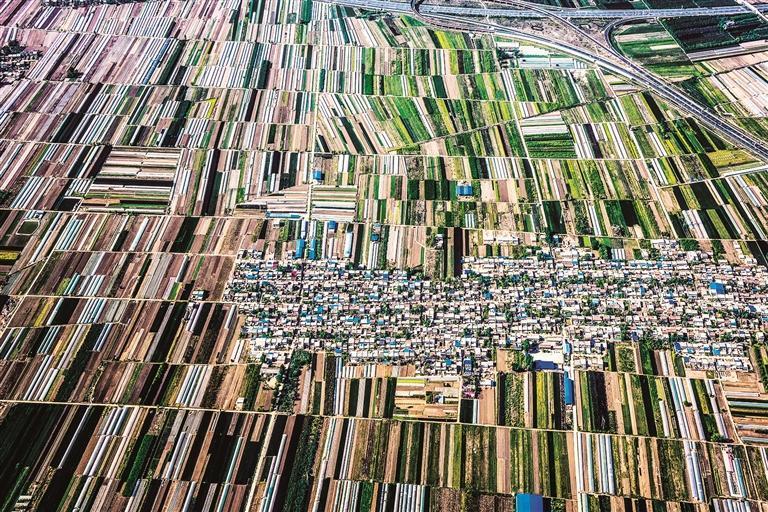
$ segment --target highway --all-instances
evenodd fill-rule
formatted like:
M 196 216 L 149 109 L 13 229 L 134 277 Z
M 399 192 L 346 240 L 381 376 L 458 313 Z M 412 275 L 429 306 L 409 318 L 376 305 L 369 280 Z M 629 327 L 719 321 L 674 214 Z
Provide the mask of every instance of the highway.
M 615 48 L 597 39 L 567 18 L 563 17 L 560 11 L 547 10 L 526 0 L 505 0 L 523 7 L 530 8 L 544 16 L 567 26 L 583 37 L 592 41 L 612 58 L 610 59 L 571 44 L 534 35 L 528 36 L 538 40 L 538 44 L 545 45 L 549 42 L 550 47 L 561 48 L 572 54 L 579 51 L 588 60 L 603 68 L 648 88 L 683 112 L 698 120 L 698 122 L 737 146 L 746 149 L 765 162 L 768 162 L 768 148 L 765 143 L 748 132 L 726 121 L 719 115 L 707 107 L 700 104 L 677 87 L 671 85 L 665 80 L 626 57 Z M 500 33 L 508 32 L 512 37 L 520 37 L 521 33 L 496 24 L 491 24 L 495 32 Z M 418 3 L 413 3 L 412 8 L 416 13 L 420 11 Z
M 722 7 L 704 8 L 650 9 L 620 9 L 622 10 L 552 8 L 548 9 L 565 18 L 580 19 L 625 19 L 648 18 L 661 18 L 715 16 L 722 16 L 744 14 L 751 12 L 747 7 L 739 5 Z M 457 7 L 438 5 L 426 5 L 420 10 L 424 14 L 442 14 L 466 16 L 514 17 L 543 18 L 545 15 L 535 10 L 530 9 L 476 8 Z M 759 6 L 760 12 L 768 12 L 768 4 Z
M 725 121 L 710 109 L 701 105 L 681 90 L 669 84 L 661 78 L 628 60 L 624 58 L 622 66 L 607 59 L 593 55 L 577 47 L 561 42 L 555 42 L 545 37 L 527 34 L 494 25 L 495 33 L 523 40 L 564 51 L 586 61 L 591 62 L 617 75 L 622 76 L 633 82 L 648 88 L 668 103 L 694 118 L 702 125 L 739 147 L 744 148 L 764 162 L 768 162 L 768 146 L 744 130 Z
M 722 16 L 744 14 L 752 12 L 748 7 L 741 5 L 706 8 L 643 9 L 621 9 L 617 10 L 599 9 L 582 9 L 564 8 L 542 5 L 541 9 L 552 11 L 560 17 L 574 19 L 629 19 Z M 514 8 L 492 8 L 466 7 L 439 5 L 424 5 L 419 9 L 422 15 L 440 15 L 494 17 L 499 18 L 530 18 L 541 19 L 547 16 L 538 9 Z M 344 0 L 335 3 L 353 7 L 384 10 L 394 12 L 411 12 L 410 3 L 393 0 Z M 768 13 L 768 4 L 760 4 L 755 6 L 759 11 Z
M 448 14 L 434 14 L 428 6 L 420 6 L 420 0 L 414 0 L 409 4 L 387 0 L 338 0 L 334 2 L 342 5 L 372 9 L 381 9 L 397 13 L 411 13 L 429 23 L 441 25 L 454 30 L 470 30 L 478 32 L 489 32 L 560 51 L 596 65 L 610 72 L 651 90 L 668 103 L 688 115 L 696 119 L 699 123 L 733 144 L 746 150 L 764 162 L 768 162 L 768 145 L 741 128 L 731 124 L 709 108 L 700 104 L 684 92 L 615 51 L 598 42 L 600 46 L 610 52 L 612 58 L 608 58 L 566 42 L 554 40 L 550 37 L 515 30 L 487 21 L 473 20 L 465 10 L 464 17 Z M 568 11 L 561 8 L 550 12 L 544 7 L 531 9 L 524 9 L 542 18 L 549 17 L 559 24 L 563 22 L 563 13 Z M 636 10 L 636 17 L 641 17 L 642 10 Z M 741 7 L 739 12 L 746 12 L 746 8 Z M 487 15 L 485 9 L 477 9 Z M 686 9 L 686 15 L 691 11 Z M 522 8 L 515 11 L 522 12 Z

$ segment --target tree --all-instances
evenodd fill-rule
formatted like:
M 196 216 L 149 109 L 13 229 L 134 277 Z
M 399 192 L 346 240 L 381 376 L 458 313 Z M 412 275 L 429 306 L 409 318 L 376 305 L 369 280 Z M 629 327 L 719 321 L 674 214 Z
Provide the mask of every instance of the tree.
M 67 71 L 66 78 L 68 80 L 77 80 L 81 78 L 82 77 L 82 73 L 78 71 L 75 67 L 71 66 L 70 66 Z

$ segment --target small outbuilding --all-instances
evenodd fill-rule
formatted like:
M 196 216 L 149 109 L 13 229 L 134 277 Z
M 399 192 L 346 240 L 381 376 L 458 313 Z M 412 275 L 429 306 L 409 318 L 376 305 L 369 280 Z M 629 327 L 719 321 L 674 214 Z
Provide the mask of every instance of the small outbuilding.
M 517 512 L 544 512 L 544 503 L 542 495 L 534 494 L 521 493 L 516 495 L 515 510 Z

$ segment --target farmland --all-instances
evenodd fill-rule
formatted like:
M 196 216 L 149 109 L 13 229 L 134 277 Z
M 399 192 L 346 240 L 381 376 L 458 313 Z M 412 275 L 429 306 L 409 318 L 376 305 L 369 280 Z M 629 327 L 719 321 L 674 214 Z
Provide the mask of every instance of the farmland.
M 422 17 L 311 0 L 171 0 L 133 1 L 5 0 L 0 8 L 0 511 L 114 510 L 353 511 L 518 511 L 528 499 L 550 512 L 761 510 L 768 508 L 768 269 L 768 169 L 756 156 L 663 99 L 673 100 L 587 60 L 533 39 L 440 27 Z M 625 54 L 757 137 L 768 140 L 766 24 L 753 13 L 721 19 L 702 16 L 615 24 L 609 41 Z M 643 2 L 553 2 L 571 7 L 642 7 Z M 530 26 L 543 37 L 557 34 L 541 19 Z M 582 30 L 606 29 L 598 20 Z

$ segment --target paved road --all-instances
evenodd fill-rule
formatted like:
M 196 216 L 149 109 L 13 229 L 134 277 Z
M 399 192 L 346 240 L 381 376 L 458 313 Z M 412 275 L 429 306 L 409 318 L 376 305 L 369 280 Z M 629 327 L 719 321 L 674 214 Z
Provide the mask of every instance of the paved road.
M 768 162 L 768 146 L 744 130 L 729 123 L 710 109 L 700 104 L 684 93 L 680 89 L 670 85 L 662 79 L 639 66 L 631 62 L 623 61 L 623 65 L 619 65 L 607 59 L 593 55 L 582 49 L 571 45 L 559 42 L 555 43 L 551 39 L 544 37 L 519 33 L 504 27 L 497 27 L 496 33 L 520 39 L 524 38 L 537 44 L 556 48 L 593 63 L 615 74 L 647 87 L 670 104 L 694 118 L 701 124 L 737 146 L 745 149 L 765 162 Z
M 748 150 L 763 161 L 768 163 L 768 146 L 761 140 L 739 127 L 724 120 L 722 116 L 698 102 L 678 88 L 669 84 L 666 80 L 634 62 L 610 45 L 598 40 L 575 24 L 569 18 L 565 18 L 560 11 L 547 10 L 526 0 L 508 0 L 512 4 L 518 2 L 520 6 L 530 8 L 544 16 L 566 25 L 586 39 L 590 39 L 612 58 L 605 58 L 599 54 L 565 42 L 555 42 L 537 35 L 529 36 L 537 39 L 539 44 L 547 44 L 564 49 L 570 53 L 581 52 L 592 62 L 619 75 L 627 78 L 636 83 L 644 85 L 673 105 L 695 118 L 701 124 L 738 146 Z M 519 38 L 519 32 L 496 24 L 491 24 L 496 33 L 508 33 Z M 420 11 L 419 4 L 415 3 L 411 6 L 416 12 Z
M 589 18 L 606 19 L 668 18 L 695 16 L 721 16 L 742 14 L 752 12 L 746 7 L 741 5 L 709 8 L 698 8 L 613 10 L 599 9 L 580 9 L 560 8 L 542 5 L 542 8 L 549 10 L 561 17 L 576 19 L 585 19 Z M 424 5 L 419 9 L 423 15 L 441 15 L 524 18 L 542 18 L 546 17 L 540 10 L 513 8 L 483 8 L 459 7 L 440 5 Z M 336 3 L 351 6 L 385 10 L 395 12 L 407 12 L 411 11 L 409 3 L 395 0 L 344 0 Z M 754 6 L 762 12 L 768 12 L 768 3 Z
M 562 51 L 585 61 L 593 63 L 610 72 L 650 89 L 667 102 L 698 121 L 702 125 L 737 146 L 745 149 L 763 161 L 768 163 L 768 146 L 763 142 L 741 128 L 729 123 L 712 110 L 700 104 L 681 90 L 669 84 L 661 78 L 612 50 L 613 59 L 606 58 L 569 43 L 553 40 L 548 37 L 517 31 L 497 24 L 459 17 L 451 14 L 436 14 L 425 6 L 419 6 L 419 0 L 412 0 L 411 4 L 388 0 L 333 0 L 337 3 L 349 6 L 382 9 L 393 12 L 410 12 L 429 21 L 433 20 L 442 22 L 451 29 L 487 31 Z M 542 8 L 529 11 L 540 17 L 562 18 L 565 10 L 559 9 L 549 14 Z M 688 16 L 690 10 L 683 10 Z
M 587 9 L 575 9 L 555 8 L 550 10 L 565 18 L 582 19 L 590 18 L 609 19 L 627 19 L 648 17 L 653 18 L 668 18 L 693 16 L 697 17 L 704 16 L 721 16 L 743 14 L 751 12 L 747 7 L 735 6 L 708 8 L 666 9 L 627 9 L 617 10 L 597 9 L 593 10 Z M 530 9 L 476 8 L 469 8 L 433 5 L 424 5 L 420 11 L 425 14 L 441 14 L 501 17 L 519 17 L 540 18 L 545 16 L 541 13 Z M 768 4 L 758 7 L 763 12 L 768 12 Z
M 726 121 L 718 114 L 707 107 L 700 104 L 680 89 L 669 84 L 663 79 L 616 52 L 612 53 L 619 63 L 595 54 L 574 45 L 542 36 L 523 33 L 495 24 L 490 23 L 490 27 L 495 33 L 519 39 L 524 39 L 542 46 L 558 49 L 595 64 L 617 75 L 622 76 L 635 83 L 645 86 L 669 103 L 694 118 L 702 125 L 737 146 L 747 150 L 764 162 L 768 162 L 768 145 L 748 132 Z M 450 18 L 455 22 L 455 18 Z

